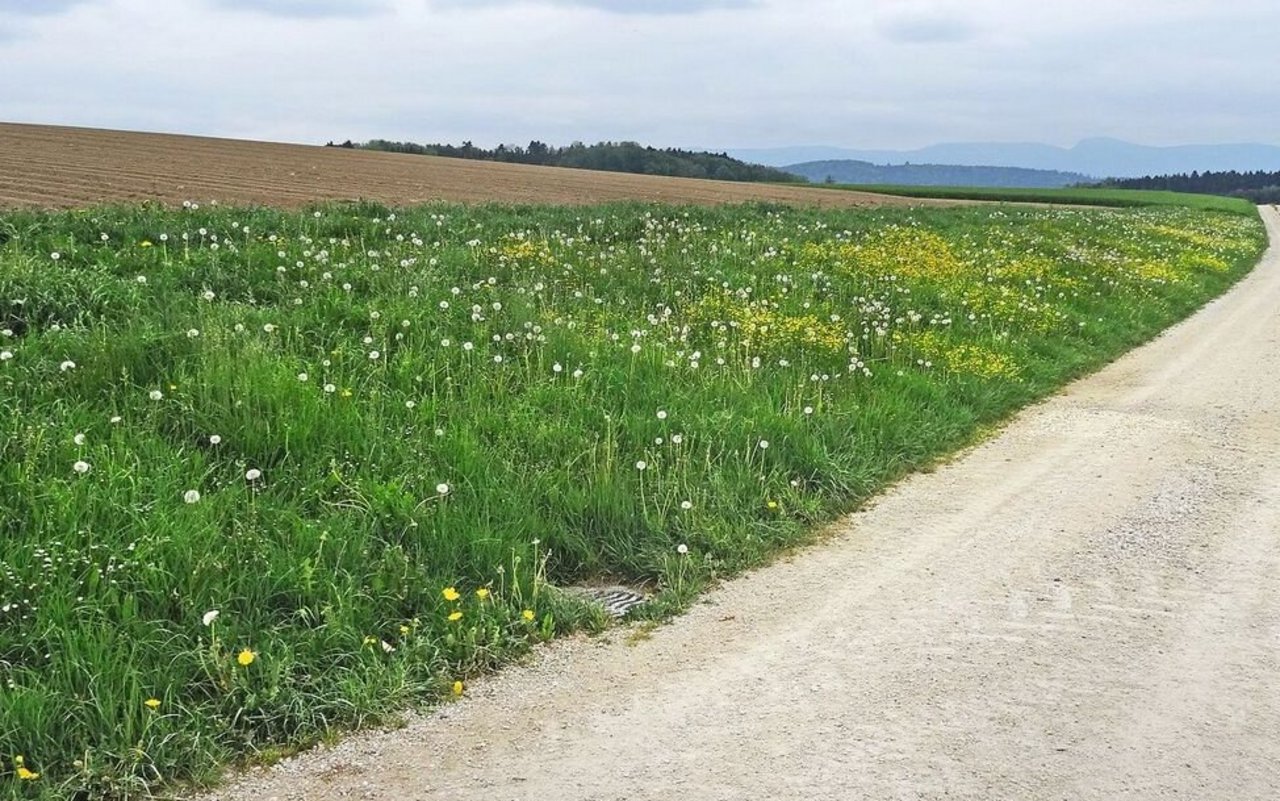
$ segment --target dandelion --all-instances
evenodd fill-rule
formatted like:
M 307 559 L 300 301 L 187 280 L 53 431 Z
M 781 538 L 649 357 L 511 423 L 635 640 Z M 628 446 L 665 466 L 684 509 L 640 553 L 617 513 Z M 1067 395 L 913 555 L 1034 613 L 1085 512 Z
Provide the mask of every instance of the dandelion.
M 237 654 L 237 663 L 243 667 L 248 667 L 255 661 L 257 654 L 246 646 Z
M 216 609 L 213 609 L 208 611 L 202 616 L 201 621 L 204 626 L 209 627 L 213 624 L 220 615 L 220 611 Z
M 677 445 L 681 444 L 683 441 L 683 435 L 678 433 L 671 436 L 671 443 Z
M 664 420 L 668 418 L 668 413 L 664 410 L 658 410 L 656 414 L 658 420 Z
M 208 437 L 209 444 L 214 446 L 219 445 L 222 441 L 222 437 L 217 434 L 213 434 Z
M 583 370 L 577 369 L 572 374 L 573 378 L 578 379 L 582 378 L 584 374 Z
M 152 710 L 157 710 L 160 706 L 162 702 L 158 699 L 153 697 L 148 699 L 143 704 Z
M 336 386 L 332 383 L 326 383 L 323 387 L 323 391 L 327 394 L 333 394 L 336 390 Z
M 406 409 L 413 410 L 416 406 L 416 402 L 411 399 L 405 402 Z
M 814 414 L 814 410 L 812 406 L 804 406 L 803 412 L 806 416 Z
M 54 261 L 57 261 L 61 258 L 61 254 L 56 251 L 50 254 L 50 258 Z
M 304 372 L 301 372 L 297 374 L 297 380 L 300 382 L 306 382 L 310 379 L 308 373 Z
M 262 330 L 266 333 L 272 333 L 277 330 L 277 326 L 271 323 L 263 324 Z
M 122 420 L 121 416 L 116 415 L 111 417 L 109 422 L 112 424 L 119 424 Z
M 484 600 L 490 596 L 490 590 L 482 587 L 483 588 L 478 588 L 475 592 L 477 599 Z
M 680 507 L 683 510 L 689 510 L 694 506 L 690 500 L 685 500 L 681 502 Z
M 148 248 L 153 247 L 153 243 L 148 240 L 144 240 L 140 243 L 140 247 L 144 248 Z
M 458 680 L 453 683 L 452 688 L 452 692 L 454 696 L 461 696 L 464 691 L 464 685 L 462 681 Z
M 162 390 L 156 389 L 150 391 L 149 396 L 152 401 L 158 401 L 162 400 L 164 396 Z
M 553 363 L 552 371 L 558 374 L 562 372 L 564 368 L 559 362 Z
M 643 471 L 647 469 L 647 463 L 643 460 L 638 460 L 635 464 L 636 469 L 639 471 Z
M 198 338 L 200 335 L 200 330 L 193 328 L 187 331 L 186 334 L 188 338 Z
M 83 446 L 86 441 L 86 435 L 82 433 L 78 433 L 74 435 L 73 440 L 74 444 L 78 446 Z
M 147 284 L 147 279 L 145 275 L 138 275 L 135 280 L 139 284 Z
M 210 290 L 205 290 L 201 296 L 203 300 L 208 301 L 213 301 L 216 297 L 214 292 Z
M 254 468 L 248 469 L 245 474 L 245 480 L 250 482 L 258 480 L 262 474 L 261 470 Z
M 369 360 L 374 361 L 378 360 L 381 356 L 380 352 L 376 350 L 373 350 L 368 353 Z
M 7 361 L 13 359 L 13 352 L 6 350 L 2 350 L 4 351 L 0 351 L 0 361 Z
M 195 504 L 201 499 L 201 495 L 199 491 L 194 489 L 191 489 L 186 491 L 183 495 L 184 502 L 188 504 Z
M 345 398 L 349 398 L 353 396 L 353 391 L 349 388 L 343 388 L 340 393 L 340 397 Z
M 778 502 L 774 500 L 769 500 L 766 504 L 767 508 L 771 510 L 776 510 L 778 507 Z
M 461 597 L 455 587 L 450 586 L 442 590 L 442 595 L 445 600 L 451 602 L 456 601 Z
M 442 495 L 447 495 L 451 489 L 449 484 L 443 482 L 436 485 L 436 490 L 437 494 Z
M 455 622 L 459 620 L 464 616 L 461 610 L 456 610 L 448 615 L 448 620 L 451 622 Z
M 40 773 L 29 770 L 24 764 L 24 758 L 20 755 L 16 755 L 13 760 L 15 767 L 15 773 L 19 780 L 24 781 L 33 781 L 40 779 Z
M 682 543 L 677 546 L 676 550 L 678 554 L 683 555 L 687 555 L 689 551 L 688 546 Z
M 532 622 L 535 618 L 535 614 L 533 610 L 529 609 L 524 609 L 521 614 L 522 618 L 527 622 Z
M 60 365 L 60 371 L 65 372 L 76 368 L 76 362 L 69 360 L 64 360 Z
M 769 449 L 770 443 L 766 440 L 759 440 L 758 447 L 761 449 Z
M 409 634 L 411 630 L 409 626 L 403 624 L 399 626 L 399 631 L 402 636 L 405 636 Z
M 87 473 L 91 469 L 91 465 L 87 461 L 79 460 L 73 464 L 73 470 L 77 473 L 82 475 Z

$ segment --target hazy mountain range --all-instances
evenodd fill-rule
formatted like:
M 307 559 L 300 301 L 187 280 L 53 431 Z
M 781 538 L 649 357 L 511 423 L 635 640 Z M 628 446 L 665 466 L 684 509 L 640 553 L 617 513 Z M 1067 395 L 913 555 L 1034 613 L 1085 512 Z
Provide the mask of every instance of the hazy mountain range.
M 1123 177 L 1227 170 L 1250 171 L 1259 170 L 1280 171 L 1280 146 L 1257 144 L 1190 145 L 1157 147 L 1140 145 L 1115 139 L 1097 138 L 1084 140 L 1070 149 L 1038 143 L 963 143 L 941 144 L 914 150 L 860 150 L 821 146 L 735 149 L 727 151 L 729 155 L 750 162 L 781 167 L 815 161 L 853 160 L 882 165 L 910 163 L 914 164 L 1013 167 L 1077 173 L 1098 178 Z
M 833 160 L 808 162 L 783 166 L 786 172 L 802 176 L 815 183 L 830 181 L 849 184 L 882 184 L 928 186 L 965 186 L 1039 188 L 1059 188 L 1092 181 L 1089 176 L 1078 173 L 1010 167 L 970 166 L 922 164 L 879 165 L 857 160 Z

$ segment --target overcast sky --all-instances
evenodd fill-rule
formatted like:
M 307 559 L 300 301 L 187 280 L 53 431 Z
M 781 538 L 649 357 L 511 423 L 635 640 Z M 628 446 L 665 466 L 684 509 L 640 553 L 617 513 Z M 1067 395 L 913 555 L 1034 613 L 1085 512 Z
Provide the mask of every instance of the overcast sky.
M 0 119 L 304 142 L 381 138 L 482 144 L 616 140 L 713 149 L 809 144 L 902 149 L 949 141 L 1037 141 L 1066 146 L 1086 137 L 1113 136 L 1151 145 L 1251 141 L 1280 145 L 1280 0 L 0 0 Z

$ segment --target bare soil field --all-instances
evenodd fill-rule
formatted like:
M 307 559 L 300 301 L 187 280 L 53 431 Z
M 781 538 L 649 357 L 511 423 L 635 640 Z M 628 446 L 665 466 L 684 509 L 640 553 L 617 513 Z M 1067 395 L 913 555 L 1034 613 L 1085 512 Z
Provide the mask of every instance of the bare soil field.
M 433 201 L 580 204 L 630 200 L 702 204 L 766 201 L 823 207 L 933 204 L 922 200 L 818 188 L 663 177 L 510 164 L 288 144 L 39 125 L 0 123 L 0 208 L 30 207 L 67 208 L 151 200 L 171 204 L 194 201 L 295 207 L 318 201 L 366 199 L 399 206 Z

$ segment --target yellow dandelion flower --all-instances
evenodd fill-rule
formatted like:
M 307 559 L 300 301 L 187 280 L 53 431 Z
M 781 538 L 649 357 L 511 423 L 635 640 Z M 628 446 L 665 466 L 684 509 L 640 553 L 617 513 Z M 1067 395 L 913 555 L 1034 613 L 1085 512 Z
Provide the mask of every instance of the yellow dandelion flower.
M 256 660 L 256 653 L 250 649 L 246 647 L 237 655 L 237 661 L 240 666 L 247 667 L 251 665 Z
M 490 590 L 486 588 L 480 588 L 475 591 L 475 593 L 478 599 L 483 600 L 487 598 L 490 594 Z
M 459 620 L 463 617 L 463 612 L 454 610 L 448 617 L 448 621 L 455 622 Z
M 144 248 L 148 248 L 153 247 L 153 243 L 148 240 L 144 240 L 140 243 L 140 247 Z
M 768 509 L 775 510 L 779 507 L 777 502 L 778 501 L 770 500 L 766 504 Z
M 340 396 L 344 398 L 348 398 L 352 397 L 353 393 L 351 389 L 347 388 L 343 388 L 340 393 Z
M 162 702 L 158 699 L 153 697 L 148 699 L 144 703 L 144 705 L 153 710 L 155 710 L 159 708 Z
M 370 636 L 365 636 L 362 641 L 362 645 L 366 647 L 374 645 L 378 642 L 377 638 Z
M 407 635 L 411 632 L 409 626 L 405 625 L 401 625 L 399 628 L 401 635 Z
M 451 586 L 442 590 L 442 596 L 447 601 L 456 601 L 461 597 L 456 588 Z
M 522 613 L 522 617 L 525 621 L 532 622 L 535 618 L 535 614 L 533 610 L 529 609 L 525 609 Z
M 464 685 L 462 681 L 458 680 L 453 683 L 452 688 L 452 693 L 456 696 L 462 696 L 464 689 Z
M 32 771 L 23 766 L 19 765 L 16 769 L 16 774 L 19 780 L 26 781 L 33 781 L 40 778 L 40 773 Z

